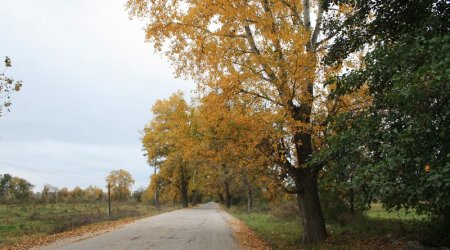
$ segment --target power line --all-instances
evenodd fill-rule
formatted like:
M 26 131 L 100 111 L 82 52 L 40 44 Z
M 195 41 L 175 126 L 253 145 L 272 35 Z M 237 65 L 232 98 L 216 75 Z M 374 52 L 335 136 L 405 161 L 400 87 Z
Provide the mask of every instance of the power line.
M 73 181 L 82 182 L 86 184 L 92 185 L 92 182 L 83 181 L 84 177 L 79 176 L 71 175 L 64 174 L 52 171 L 34 168 L 16 164 L 11 163 L 7 162 L 0 161 L 0 164 L 12 167 L 16 167 L 19 168 L 33 171 L 38 172 L 35 174 L 47 175 L 49 174 L 61 177 L 67 178 L 73 180 Z

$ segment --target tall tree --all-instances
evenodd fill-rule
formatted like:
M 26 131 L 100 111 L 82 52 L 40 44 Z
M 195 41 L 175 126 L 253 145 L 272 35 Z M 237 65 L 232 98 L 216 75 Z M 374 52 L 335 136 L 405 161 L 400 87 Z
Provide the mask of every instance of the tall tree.
M 48 202 L 56 202 L 58 197 L 57 195 L 58 193 L 58 187 L 50 185 L 51 184 L 45 184 L 43 188 L 41 193 L 42 197 L 41 197 L 43 201 Z
M 0 200 L 4 201 L 7 200 L 11 200 L 22 201 L 27 199 L 32 196 L 32 191 L 33 185 L 26 180 L 22 178 L 10 175 L 11 174 L 0 175 Z
M 214 181 L 220 184 L 222 193 L 224 194 L 225 204 L 229 208 L 231 204 L 232 193 L 237 191 L 241 184 L 246 185 L 246 192 L 250 205 L 252 200 L 253 178 L 247 174 L 253 172 L 251 167 L 265 167 L 256 159 L 262 155 L 255 148 L 259 141 L 258 133 L 254 131 L 257 126 L 257 115 L 253 109 L 251 100 L 230 100 L 217 93 L 211 92 L 199 100 L 199 104 L 196 108 L 194 118 L 195 129 L 194 131 L 199 141 L 197 145 L 197 151 L 194 155 L 201 158 L 199 162 L 202 167 L 200 171 L 207 172 L 209 177 L 208 181 Z
M 175 67 L 177 75 L 191 76 L 201 84 L 200 91 L 217 90 L 228 95 L 247 96 L 262 100 L 264 108 L 273 112 L 273 120 L 266 122 L 273 126 L 265 134 L 260 147 L 272 164 L 278 166 L 283 177 L 277 180 L 290 179 L 294 186 L 291 192 L 297 195 L 303 229 L 302 242 L 306 244 L 321 241 L 326 238 L 325 226 L 318 195 L 317 182 L 319 172 L 323 167 L 323 163 L 311 164 L 311 157 L 320 147 L 314 143 L 324 123 L 317 113 L 323 96 L 321 92 L 323 86 L 319 83 L 324 73 L 317 61 L 326 51 L 325 46 L 330 37 L 321 36 L 321 25 L 324 12 L 322 0 L 313 4 L 308 0 L 207 0 L 203 1 L 155 0 L 128 0 L 128 9 L 131 15 L 144 18 L 148 25 L 146 29 L 146 37 L 158 51 L 164 51 Z M 311 18 L 313 10 L 315 19 Z
M 186 145 L 191 145 L 189 113 L 190 109 L 181 92 L 177 92 L 165 100 L 158 100 L 154 105 L 152 109 L 154 116 L 152 120 L 144 130 L 144 136 L 142 140 L 144 148 L 147 152 L 149 162 L 157 166 L 159 170 L 156 181 L 163 180 L 161 184 L 168 183 L 178 190 L 184 207 L 188 206 L 189 195 L 188 194 L 190 181 L 193 171 L 193 165 L 191 160 L 185 156 L 185 149 L 190 148 Z M 159 188 L 159 185 L 151 185 L 151 187 Z M 156 179 L 152 177 L 152 180 Z
M 125 201 L 129 199 L 131 196 L 131 190 L 132 186 L 135 182 L 131 175 L 128 171 L 121 169 L 117 170 L 114 170 L 107 176 L 106 181 L 111 187 L 111 195 L 113 199 L 121 201 Z
M 10 183 L 13 177 L 12 175 L 8 174 L 2 174 L 4 175 L 0 175 L 0 197 L 3 200 L 8 197 L 9 193 Z
M 344 154 L 344 157 L 337 157 L 332 161 L 346 165 L 344 161 L 365 162 L 355 168 L 356 185 L 367 185 L 371 192 L 378 197 L 388 209 L 413 208 L 436 215 L 448 225 L 450 219 L 449 189 L 450 185 L 450 136 L 448 132 L 450 125 L 450 75 L 449 66 L 450 38 L 448 24 L 450 13 L 450 4 L 443 0 L 433 0 L 417 1 L 354 1 L 352 14 L 337 26 L 338 33 L 337 42 L 328 57 L 327 63 L 339 63 L 353 52 L 364 49 L 368 52 L 364 59 L 363 66 L 336 77 L 334 82 L 337 87 L 332 95 L 343 95 L 354 92 L 364 86 L 368 86 L 368 92 L 373 99 L 372 104 L 361 112 L 345 112 L 336 118 L 335 126 L 337 134 L 332 138 L 328 152 L 335 156 Z M 448 226 L 446 232 L 448 236 Z

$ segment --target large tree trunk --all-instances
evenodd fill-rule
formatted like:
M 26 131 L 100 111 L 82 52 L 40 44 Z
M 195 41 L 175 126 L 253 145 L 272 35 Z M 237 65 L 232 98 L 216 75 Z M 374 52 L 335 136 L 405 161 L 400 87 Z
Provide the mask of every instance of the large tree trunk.
M 251 188 L 248 188 L 247 193 L 247 212 L 250 213 L 253 207 L 253 197 Z
M 296 187 L 299 193 L 297 195 L 297 200 L 299 208 L 299 212 L 303 228 L 302 243 L 307 244 L 324 241 L 327 237 L 323 215 L 318 194 L 317 179 L 317 175 L 311 174 L 311 169 L 307 168 L 304 168 L 297 174 L 295 179 Z
M 187 171 L 185 166 L 182 166 L 181 171 L 180 184 L 179 188 L 181 195 L 182 202 L 182 206 L 183 208 L 188 207 L 189 198 L 188 194 L 189 184 L 189 178 L 186 172 Z
M 225 197 L 225 202 L 226 208 L 230 208 L 231 206 L 231 195 L 229 185 L 228 183 L 225 183 L 224 187 Z
M 354 193 L 354 189 L 352 188 L 350 188 L 350 211 L 353 216 L 355 214 Z
M 252 188 L 249 181 L 248 176 L 246 172 L 244 172 L 244 182 L 247 192 L 247 213 L 250 213 L 252 209 L 253 205 L 253 201 Z
M 198 197 L 197 192 L 198 191 L 194 190 L 192 192 L 192 197 L 191 204 L 192 206 L 196 206 L 197 204 L 197 195 Z
M 155 206 L 159 211 L 160 207 L 159 196 L 159 192 L 158 192 L 157 188 L 155 188 L 154 195 L 154 204 Z
M 159 189 L 160 185 L 159 184 L 160 181 L 158 177 L 156 180 L 157 183 L 155 187 L 154 196 L 154 204 L 158 211 L 160 209 L 159 194 L 160 193 L 158 189 Z M 154 167 L 154 174 L 155 176 L 157 172 L 156 171 L 156 167 Z
M 187 188 L 184 188 L 184 187 L 180 190 L 181 192 L 182 206 L 183 208 L 188 207 L 188 192 Z

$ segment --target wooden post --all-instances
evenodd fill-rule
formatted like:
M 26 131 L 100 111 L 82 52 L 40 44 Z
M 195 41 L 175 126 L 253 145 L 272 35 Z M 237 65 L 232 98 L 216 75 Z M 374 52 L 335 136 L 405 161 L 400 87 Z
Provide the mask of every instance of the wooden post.
M 111 203 L 110 188 L 110 184 L 108 181 L 108 217 L 110 220 L 111 216 Z

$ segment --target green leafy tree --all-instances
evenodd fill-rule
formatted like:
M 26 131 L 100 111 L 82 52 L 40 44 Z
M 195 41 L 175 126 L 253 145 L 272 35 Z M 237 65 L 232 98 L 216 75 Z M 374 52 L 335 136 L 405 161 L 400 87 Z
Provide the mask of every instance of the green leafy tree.
M 5 175 L 0 175 L 0 196 L 2 199 L 3 200 L 6 198 L 9 193 L 9 190 L 10 182 L 13 177 L 9 174 L 3 174 Z
M 139 188 L 132 193 L 132 197 L 135 201 L 140 202 L 144 201 L 143 200 L 143 197 L 145 190 L 143 187 L 141 187 Z
M 11 180 L 10 185 L 10 189 L 16 200 L 20 201 L 24 201 L 28 199 L 32 196 L 33 192 L 32 191 L 33 185 L 26 180 L 22 178 L 17 177 L 13 177 Z
M 353 186 L 366 186 L 372 195 L 378 197 L 387 209 L 413 208 L 436 215 L 448 224 L 450 220 L 450 143 L 450 95 L 449 66 L 450 38 L 447 19 L 450 15 L 450 3 L 442 0 L 422 1 L 362 1 L 354 4 L 354 14 L 347 20 L 341 23 L 336 45 L 328 60 L 337 62 L 364 47 L 370 49 L 364 59 L 364 66 L 337 77 L 333 83 L 338 85 L 333 95 L 343 96 L 367 85 L 373 104 L 361 112 L 346 112 L 336 118 L 333 129 L 337 134 L 329 140 L 330 146 L 326 156 L 334 162 L 342 173 L 354 173 Z M 351 168 L 350 161 L 356 162 L 357 166 Z
M 0 175 L 0 200 L 4 201 L 8 200 L 13 201 L 22 201 L 26 200 L 32 196 L 32 191 L 33 185 L 24 179 L 22 178 L 13 176 L 9 174 Z

